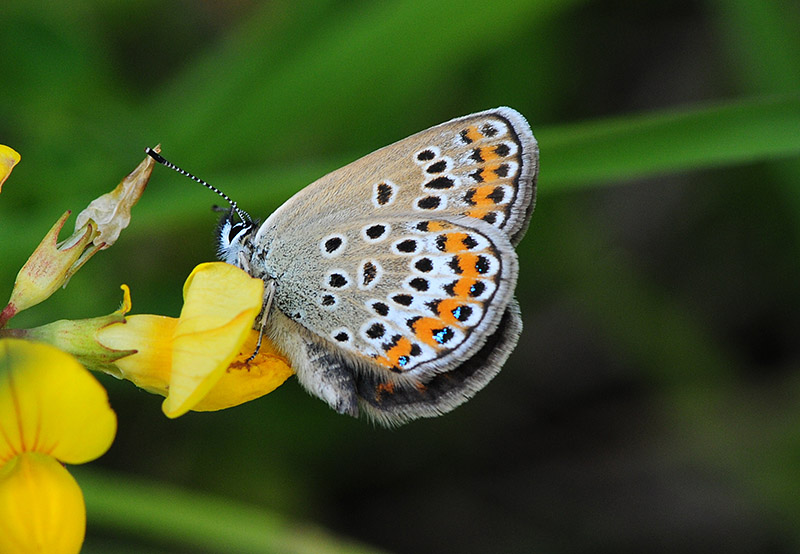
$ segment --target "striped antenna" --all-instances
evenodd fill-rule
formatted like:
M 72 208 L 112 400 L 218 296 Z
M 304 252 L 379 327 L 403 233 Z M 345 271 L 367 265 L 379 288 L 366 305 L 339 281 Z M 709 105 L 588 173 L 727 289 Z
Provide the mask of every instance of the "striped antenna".
M 252 221 L 249 215 L 238 207 L 237 203 L 233 201 L 230 197 L 220 190 L 212 185 L 175 165 L 167 160 L 154 150 L 148 147 L 144 151 L 157 162 L 177 172 L 206 187 L 216 193 L 228 202 L 243 222 L 248 222 Z

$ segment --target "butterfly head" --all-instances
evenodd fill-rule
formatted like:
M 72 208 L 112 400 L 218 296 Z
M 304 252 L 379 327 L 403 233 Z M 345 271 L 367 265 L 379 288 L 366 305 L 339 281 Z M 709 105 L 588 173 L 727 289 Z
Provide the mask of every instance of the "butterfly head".
M 258 224 L 247 217 L 242 217 L 233 207 L 224 213 L 219 222 L 216 233 L 217 243 L 217 252 L 219 259 L 232 265 L 237 265 L 243 254 L 249 260 L 252 247 L 252 240 Z

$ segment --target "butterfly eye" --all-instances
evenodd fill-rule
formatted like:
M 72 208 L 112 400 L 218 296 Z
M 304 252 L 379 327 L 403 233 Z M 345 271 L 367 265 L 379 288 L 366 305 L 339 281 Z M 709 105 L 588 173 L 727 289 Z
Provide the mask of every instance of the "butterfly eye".
M 250 220 L 236 222 L 232 221 L 232 216 L 230 212 L 221 218 L 216 232 L 217 242 L 217 252 L 219 259 L 227 263 L 241 267 L 239 263 L 240 258 L 243 253 L 247 254 L 251 245 L 249 244 L 250 234 L 258 224 Z
M 232 224 L 229 230 L 228 235 L 228 242 L 233 243 L 238 236 L 247 228 L 246 224 L 242 222 L 239 222 Z

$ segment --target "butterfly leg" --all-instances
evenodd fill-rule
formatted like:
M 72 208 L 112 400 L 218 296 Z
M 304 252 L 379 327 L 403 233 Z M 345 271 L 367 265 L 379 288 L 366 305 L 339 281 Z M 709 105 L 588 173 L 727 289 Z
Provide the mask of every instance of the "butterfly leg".
M 260 350 L 269 314 L 273 301 L 275 290 L 275 281 L 271 279 L 266 282 L 266 296 L 262 310 L 259 319 L 259 336 L 254 351 L 245 363 L 248 363 L 256 357 Z

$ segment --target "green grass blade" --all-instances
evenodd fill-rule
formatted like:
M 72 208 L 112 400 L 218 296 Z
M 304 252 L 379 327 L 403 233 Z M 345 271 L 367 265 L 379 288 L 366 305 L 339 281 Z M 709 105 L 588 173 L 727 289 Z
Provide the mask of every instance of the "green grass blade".
M 272 512 L 221 498 L 133 478 L 129 476 L 108 474 L 84 467 L 69 468 L 76 477 L 84 493 L 87 509 L 87 520 L 90 527 L 113 529 L 115 533 L 127 533 L 144 541 L 161 543 L 206 552 L 257 554 L 276 552 L 302 554 L 378 554 L 383 551 L 339 537 L 316 526 L 298 523 Z
M 715 8 L 714 16 L 724 48 L 735 78 L 741 83 L 741 88 L 747 93 L 797 93 L 800 89 L 800 12 L 795 4 L 776 2 L 751 2 L 747 0 L 717 0 L 710 5 Z M 771 165 L 768 169 L 769 173 L 783 189 L 787 204 L 792 207 L 791 212 L 794 216 L 795 240 L 800 241 L 800 196 L 797 192 L 797 185 L 800 180 L 800 159 L 794 159 Z
M 582 123 L 537 131 L 541 149 L 542 189 L 553 188 L 563 189 L 595 184 L 601 181 L 617 181 L 677 171 L 684 171 L 767 160 L 800 155 L 800 94 L 747 100 L 709 106 Z

